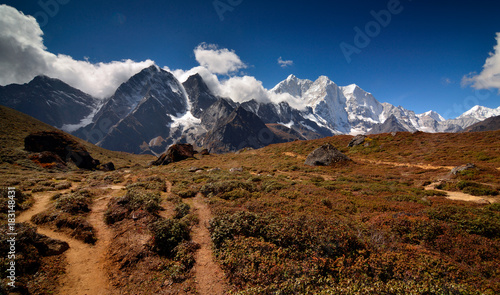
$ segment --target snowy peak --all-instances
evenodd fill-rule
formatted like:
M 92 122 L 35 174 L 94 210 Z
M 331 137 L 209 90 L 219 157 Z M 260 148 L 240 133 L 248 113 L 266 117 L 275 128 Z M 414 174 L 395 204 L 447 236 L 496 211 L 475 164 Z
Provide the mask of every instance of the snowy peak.
M 421 114 L 418 114 L 417 117 L 421 119 L 425 117 L 429 117 L 438 122 L 442 122 L 446 120 L 441 116 L 441 115 L 436 112 L 431 110 L 431 111 L 426 112 Z
M 496 116 L 500 116 L 500 107 L 496 108 L 498 109 L 493 109 L 486 107 L 476 105 L 468 111 L 463 114 L 456 119 L 458 119 L 473 118 L 479 121 L 482 121 L 488 118 Z
M 82 120 L 92 115 L 99 104 L 99 100 L 71 86 L 60 80 L 41 75 L 36 77 L 28 83 L 24 84 L 13 84 L 5 86 L 0 86 L 0 104 L 4 105 L 22 112 L 57 128 L 61 128 L 67 125 L 76 125 L 80 124 Z
M 291 95 L 297 97 L 301 97 L 309 89 L 313 82 L 309 80 L 305 79 L 306 80 L 298 79 L 295 75 L 290 75 L 287 79 L 281 82 L 272 89 L 270 91 L 278 94 L 287 93 Z
M 196 118 L 200 118 L 204 111 L 210 107 L 214 103 L 219 99 L 211 93 L 208 87 L 202 78 L 198 73 L 189 77 L 183 84 L 184 89 L 185 89 L 191 106 L 190 108 L 191 112 Z
M 118 116 L 118 117 L 123 118 L 132 112 L 138 105 L 145 96 L 151 96 L 155 98 L 163 104 L 168 104 L 172 114 L 174 115 L 185 112 L 188 106 L 186 97 L 183 86 L 180 83 L 171 73 L 161 69 L 157 65 L 152 65 L 132 77 L 118 88 L 114 95 L 110 100 L 110 104 L 106 107 L 112 107 Z

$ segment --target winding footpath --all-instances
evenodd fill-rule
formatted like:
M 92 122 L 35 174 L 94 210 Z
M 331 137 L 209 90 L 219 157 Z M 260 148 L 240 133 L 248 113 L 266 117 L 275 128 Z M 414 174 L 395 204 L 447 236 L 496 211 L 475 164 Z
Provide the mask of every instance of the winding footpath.
M 486 196 L 475 196 L 467 194 L 462 192 L 452 191 L 438 189 L 434 188 L 441 183 L 439 182 L 434 182 L 436 183 L 432 183 L 425 187 L 425 190 L 434 190 L 443 192 L 447 193 L 446 199 L 463 201 L 480 203 L 482 204 L 486 203 L 493 203 L 498 202 L 498 198 L 494 198 Z
M 212 247 L 212 242 L 208 228 L 209 221 L 212 217 L 211 212 L 202 194 L 198 193 L 195 198 L 184 200 L 192 209 L 198 217 L 199 221 L 197 225 L 193 226 L 191 234 L 192 241 L 200 245 L 200 249 L 198 249 L 195 255 L 195 264 L 193 268 L 197 291 L 201 295 L 221 295 L 226 294 L 229 289 L 225 279 L 224 273 L 218 264 L 215 262 Z M 159 213 L 165 218 L 168 218 L 173 215 L 173 207 L 167 209 Z M 167 195 L 172 194 L 172 183 L 166 180 Z M 165 204 L 162 206 L 165 208 Z
M 70 237 L 65 234 L 51 230 L 51 229 L 37 226 L 37 231 L 51 238 L 67 242 L 69 244 L 69 248 L 64 254 L 67 260 L 66 272 L 61 281 L 60 287 L 57 294 L 80 295 L 103 294 L 110 294 L 111 290 L 105 268 L 106 267 L 105 256 L 112 237 L 112 232 L 107 227 L 104 222 L 103 216 L 107 204 L 112 194 L 95 200 L 90 213 L 87 219 L 96 231 L 97 241 L 95 245 L 86 244 Z M 51 197 L 56 192 L 45 192 L 34 194 L 35 203 L 33 207 L 21 214 L 18 218 L 19 222 L 31 222 L 31 217 L 46 209 L 50 202 Z M 114 189 L 121 189 L 121 187 L 117 187 Z

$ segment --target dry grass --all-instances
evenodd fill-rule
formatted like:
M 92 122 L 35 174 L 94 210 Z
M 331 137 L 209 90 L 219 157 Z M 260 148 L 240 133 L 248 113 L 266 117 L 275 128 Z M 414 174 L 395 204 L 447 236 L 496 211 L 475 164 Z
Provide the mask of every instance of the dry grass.
M 108 173 L 73 170 L 68 173 L 41 170 L 24 159 L 25 154 L 19 141 L 30 132 L 52 128 L 22 116 L 24 124 L 8 121 L 20 115 L 1 107 L 1 122 L 11 129 L 0 134 L 2 160 L 0 185 L 17 187 L 27 193 L 34 189 L 56 191 L 71 183 L 81 189 L 96 191 L 115 185 L 128 186 L 110 206 L 119 217 L 110 226 L 115 235 L 109 257 L 112 280 L 122 293 L 161 292 L 165 294 L 196 294 L 192 270 L 194 245 L 189 244 L 185 230 L 196 221 L 196 213 L 183 203 L 183 198 L 191 198 L 199 192 L 204 193 L 214 216 L 210 228 L 216 256 L 235 294 L 320 294 L 324 293 L 349 294 L 385 293 L 390 294 L 496 294 L 500 292 L 500 235 L 500 209 L 498 204 L 481 204 L 448 200 L 441 191 L 425 190 L 424 186 L 440 181 L 450 190 L 485 192 L 492 195 L 489 199 L 500 200 L 495 194 L 500 188 L 500 132 L 449 134 L 399 133 L 395 136 L 385 134 L 369 136 L 369 145 L 347 148 L 352 136 L 339 136 L 309 141 L 300 141 L 268 146 L 262 149 L 219 155 L 202 156 L 166 166 L 145 168 L 151 158 L 111 152 L 87 145 L 89 152 L 103 163 L 109 158 L 120 170 Z M 311 151 L 325 143 L 330 143 L 355 161 L 345 166 L 313 167 L 304 165 L 304 159 Z M 60 201 L 58 210 L 85 211 L 85 204 L 67 196 Z M 174 203 L 170 222 L 157 215 L 158 206 L 167 199 Z M 452 176 L 449 167 L 473 162 L 480 169 Z M 155 239 L 176 242 L 162 252 Z M 181 227 L 182 239 L 172 240 L 174 229 Z M 166 180 L 173 184 L 172 192 L 167 192 Z M 197 172 L 189 172 L 192 167 L 202 168 Z M 49 267 L 51 262 L 42 262 L 42 267 Z M 230 172 L 231 167 L 243 170 Z

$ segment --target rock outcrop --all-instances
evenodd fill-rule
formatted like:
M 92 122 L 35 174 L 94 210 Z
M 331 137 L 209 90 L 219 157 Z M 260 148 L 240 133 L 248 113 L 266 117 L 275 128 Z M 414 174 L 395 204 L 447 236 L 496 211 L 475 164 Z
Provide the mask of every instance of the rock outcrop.
M 163 154 L 155 161 L 151 164 L 157 166 L 162 165 L 167 165 L 171 163 L 178 162 L 189 158 L 193 158 L 195 153 L 193 146 L 190 144 L 175 144 L 168 148 L 166 153 Z
M 460 172 L 466 171 L 469 170 L 477 169 L 476 165 L 475 165 L 471 163 L 467 163 L 466 165 L 459 166 L 452 169 L 451 172 L 452 175 L 456 175 Z
M 106 171 L 114 171 L 116 170 L 114 164 L 111 162 L 101 165 L 101 170 Z
M 348 145 L 348 147 L 353 147 L 361 145 L 365 142 L 366 138 L 366 136 L 364 135 L 357 135 L 352 139 Z
M 352 160 L 342 153 L 340 151 L 330 144 L 326 144 L 311 152 L 306 159 L 305 164 L 311 166 L 327 166 L 332 165 L 338 163 L 346 162 L 350 162 Z
M 80 144 L 62 132 L 52 131 L 41 131 L 28 135 L 24 141 L 26 151 L 38 153 L 49 152 L 56 155 L 65 163 L 72 162 L 79 168 L 93 170 L 100 164 L 98 160 L 93 159 L 86 149 Z

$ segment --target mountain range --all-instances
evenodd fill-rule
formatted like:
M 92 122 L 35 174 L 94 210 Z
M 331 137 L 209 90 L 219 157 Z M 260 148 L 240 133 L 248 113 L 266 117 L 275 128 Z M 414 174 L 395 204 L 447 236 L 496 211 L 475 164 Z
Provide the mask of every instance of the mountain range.
M 476 106 L 455 119 L 447 120 L 434 111 L 418 114 L 402 107 L 380 102 L 370 93 L 353 84 L 345 87 L 339 86 L 324 75 L 315 81 L 300 79 L 292 75 L 268 91 L 270 95 L 287 95 L 294 98 L 293 105 L 285 100 L 277 103 L 252 100 L 237 104 L 230 98 L 216 96 L 200 75 L 195 74 L 182 83 L 171 73 L 154 65 L 142 70 L 120 86 L 111 97 L 101 100 L 84 93 L 59 80 L 37 75 L 31 82 L 22 85 L 14 84 L 0 87 L 0 104 L 10 107 L 107 149 L 135 153 L 162 154 L 172 143 L 190 143 L 217 153 L 234 151 L 247 147 L 258 148 L 274 143 L 295 140 L 313 139 L 340 134 L 361 134 L 405 131 L 442 132 L 459 132 L 474 124 L 495 116 L 500 116 L 500 108 L 494 109 Z

